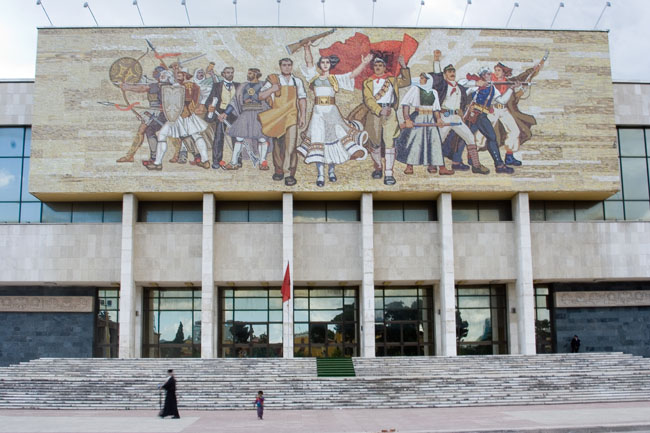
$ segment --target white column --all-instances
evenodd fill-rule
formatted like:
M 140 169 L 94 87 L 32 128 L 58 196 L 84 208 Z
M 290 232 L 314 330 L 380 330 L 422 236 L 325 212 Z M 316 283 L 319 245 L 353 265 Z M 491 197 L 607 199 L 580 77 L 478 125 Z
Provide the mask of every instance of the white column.
M 442 356 L 442 344 L 441 319 L 440 294 L 441 286 L 438 284 L 434 285 L 433 294 L 434 297 L 433 302 L 434 310 L 433 314 L 434 322 L 435 355 Z
M 506 283 L 506 289 L 507 291 L 506 296 L 508 328 L 508 353 L 513 354 L 519 354 L 519 346 L 517 305 L 516 284 L 512 283 Z
M 134 194 L 128 193 L 123 195 L 122 228 L 121 258 L 120 269 L 120 292 L 119 315 L 119 358 L 132 358 L 136 356 L 136 334 L 135 330 L 136 318 L 135 314 L 136 308 L 136 290 L 134 278 L 134 232 L 137 215 L 138 201 Z M 137 319 L 141 319 L 140 315 Z
M 456 322 L 455 299 L 454 260 L 453 230 L 452 207 L 452 198 L 450 193 L 441 193 L 437 200 L 437 208 L 440 236 L 440 305 L 436 308 L 439 308 L 441 313 L 441 344 L 442 356 L 457 356 L 456 341 Z
M 519 353 L 527 355 L 536 354 L 535 334 L 535 319 L 534 296 L 530 223 L 529 198 L 527 193 L 518 193 L 512 200 L 512 212 L 515 225 L 515 243 L 517 262 L 516 294 L 517 298 L 516 309 L 518 328 L 518 339 Z
M 216 302 L 214 279 L 214 246 L 215 206 L 215 199 L 213 193 L 203 193 L 203 200 L 202 248 L 202 271 L 201 282 L 202 286 L 201 321 L 201 358 L 215 358 L 217 354 L 217 340 L 218 330 Z
M 290 291 L 291 295 L 289 301 L 283 303 L 283 358 L 294 358 L 294 319 L 293 307 L 294 301 L 293 288 L 294 280 L 293 257 L 293 242 L 294 238 L 293 229 L 293 193 L 283 193 L 282 199 L 283 215 L 282 252 L 282 279 L 286 271 L 287 263 L 289 264 L 290 282 L 291 280 Z
M 361 343 L 361 356 L 365 358 L 375 358 L 375 328 L 374 295 L 374 250 L 373 206 L 373 198 L 371 193 L 363 193 L 361 200 L 361 223 L 362 227 L 361 234 L 362 264 L 362 281 L 360 297 Z
M 135 288 L 135 331 L 135 348 L 134 357 L 138 358 L 142 358 L 142 351 L 143 325 L 144 321 L 143 312 L 143 287 L 136 285 Z

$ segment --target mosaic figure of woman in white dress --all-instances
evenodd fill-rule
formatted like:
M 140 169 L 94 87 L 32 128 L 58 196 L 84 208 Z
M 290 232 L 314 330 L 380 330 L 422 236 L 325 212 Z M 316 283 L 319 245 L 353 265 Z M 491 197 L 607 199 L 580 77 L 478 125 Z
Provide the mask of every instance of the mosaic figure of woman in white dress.
M 328 165 L 328 177 L 331 182 L 336 182 L 335 165 L 344 163 L 349 160 L 362 160 L 366 158 L 367 152 L 363 146 L 368 137 L 360 122 L 344 120 L 335 101 L 336 93 L 340 90 L 354 91 L 355 77 L 360 74 L 373 58 L 372 53 L 362 57 L 361 62 L 353 71 L 343 74 L 330 74 L 340 59 L 336 56 L 321 57 L 314 66 L 310 45 L 304 45 L 306 66 L 301 67 L 302 73 L 310 84 L 309 86 L 315 97 L 313 108 L 309 125 L 302 137 L 302 143 L 297 149 L 305 158 L 305 164 L 316 163 L 317 177 L 316 186 L 323 187 L 325 182 L 324 165 Z

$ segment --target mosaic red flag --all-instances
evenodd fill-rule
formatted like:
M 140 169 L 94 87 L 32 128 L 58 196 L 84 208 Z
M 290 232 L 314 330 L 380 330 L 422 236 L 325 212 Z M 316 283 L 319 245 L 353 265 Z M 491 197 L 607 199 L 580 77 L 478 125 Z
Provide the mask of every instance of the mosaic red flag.
M 340 74 L 350 72 L 356 68 L 361 61 L 362 56 L 371 53 L 377 56 L 381 56 L 387 63 L 387 68 L 390 73 L 396 76 L 399 74 L 401 67 L 398 60 L 400 55 L 404 58 L 406 65 L 417 49 L 418 43 L 415 39 L 405 33 L 402 41 L 394 41 L 389 40 L 371 43 L 367 35 L 358 32 L 353 36 L 345 40 L 345 42 L 336 42 L 329 47 L 318 50 L 321 56 L 337 55 L 341 61 L 331 73 Z M 371 65 L 355 78 L 355 87 L 361 89 L 365 79 L 372 75 L 373 71 Z

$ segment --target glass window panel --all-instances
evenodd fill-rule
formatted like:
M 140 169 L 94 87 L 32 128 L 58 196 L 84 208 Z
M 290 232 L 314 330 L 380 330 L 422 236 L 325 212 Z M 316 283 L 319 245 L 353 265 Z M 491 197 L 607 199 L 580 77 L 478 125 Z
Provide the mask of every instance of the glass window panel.
M 339 321 L 343 321 L 343 315 L 342 311 L 338 310 L 312 310 L 310 313 L 311 322 L 322 322 Z
M 179 298 L 191 297 L 192 295 L 192 291 L 190 290 L 159 290 L 158 293 L 159 297 L 172 298 Z
M 536 308 L 546 308 L 547 306 L 547 296 L 543 295 L 545 296 L 536 296 L 535 298 L 536 304 Z
M 386 201 L 384 202 L 377 202 L 373 203 L 373 222 L 379 222 L 404 221 L 403 202 L 396 202 Z
M 385 297 L 385 309 L 403 309 L 418 308 L 418 303 L 416 297 Z
M 282 343 L 282 329 L 283 325 L 281 324 L 270 324 L 269 327 L 269 343 L 273 344 L 277 344 Z
M 31 127 L 26 127 L 25 130 L 24 152 L 24 157 L 29 157 L 31 154 L 31 143 L 32 131 Z
M 113 222 L 120 223 L 122 220 L 122 202 L 105 202 L 103 209 L 103 222 L 108 223 Z
M 492 337 L 492 332 L 490 310 L 488 309 L 470 309 L 462 310 L 461 308 L 461 322 L 467 322 L 467 336 L 463 338 L 463 341 L 489 341 Z
M 479 221 L 512 221 L 511 203 L 506 201 L 481 201 L 479 204 Z
M 316 298 L 312 297 L 310 300 L 310 307 L 312 310 L 317 309 L 342 309 L 343 305 L 343 300 L 341 297 L 335 298 Z
M 339 297 L 343 295 L 343 293 L 342 289 L 313 289 L 309 292 L 312 299 L 318 297 Z
M 544 210 L 544 201 L 530 201 L 529 203 L 530 217 L 531 221 L 545 221 Z
M 29 193 L 28 183 L 29 179 L 30 163 L 30 158 L 24 158 L 23 161 L 22 184 L 21 200 L 26 201 L 38 201 L 38 199 Z
M 452 201 L 452 220 L 455 222 L 461 222 L 478 221 L 478 213 L 477 202 L 473 201 Z
M 305 323 L 297 323 L 299 324 L 294 324 L 294 336 L 297 337 L 303 335 L 301 336 L 306 336 L 308 333 L 309 325 Z
M 625 207 L 625 220 L 643 220 L 645 221 L 650 220 L 650 202 L 640 202 L 634 201 L 630 202 L 626 201 L 624 205 Z
M 604 220 L 604 211 L 603 202 L 597 201 L 575 201 L 575 209 L 576 221 L 583 221 Z
M 194 298 L 193 301 L 193 305 L 194 305 L 193 309 L 196 311 L 200 312 L 202 307 L 202 299 L 200 298 Z
M 326 211 L 325 202 L 296 202 L 294 205 L 294 222 L 326 222 Z
M 232 298 L 224 298 L 224 309 L 227 310 L 232 310 L 233 308 L 233 302 L 234 302 Z
M 192 298 L 161 298 L 159 305 L 160 310 L 192 310 L 193 305 Z
M 163 343 L 163 342 L 179 344 L 185 343 L 186 339 L 191 339 L 192 331 L 192 312 L 190 311 L 185 312 L 173 311 L 159 312 L 159 322 L 160 342 Z
M 297 322 L 308 322 L 309 320 L 309 312 L 305 310 L 294 310 L 294 321 Z
M 309 308 L 308 303 L 308 299 L 304 298 L 297 298 L 295 299 L 294 300 L 294 309 L 299 310 L 306 310 Z
M 234 316 L 233 311 L 224 311 L 223 317 L 224 315 L 224 321 L 232 321 Z
M 235 309 L 240 310 L 268 310 L 268 298 L 236 298 L 235 303 Z
M 457 287 L 457 292 L 459 296 L 468 295 L 488 295 L 490 294 L 490 290 L 489 288 L 479 287 L 480 288 Z
M 384 313 L 383 309 L 379 310 L 375 310 L 375 321 L 382 322 L 384 319 Z
M 15 223 L 19 222 L 19 213 L 20 203 L 0 203 L 0 223 Z
M 19 201 L 21 195 L 20 191 L 21 185 L 22 158 L 0 158 L 0 201 Z
M 216 222 L 248 222 L 248 202 L 222 202 L 218 203 L 216 213 Z
M 22 157 L 23 153 L 23 142 L 24 128 L 20 127 L 16 128 L 0 128 L 0 156 L 15 156 Z
M 375 309 L 383 309 L 384 307 L 384 302 L 383 298 L 379 297 L 375 297 Z
M 268 311 L 242 311 L 234 310 L 234 320 L 244 322 L 268 322 Z
M 345 297 L 347 298 L 344 298 L 344 305 L 348 305 L 353 306 L 356 304 L 356 298 L 349 297 Z
M 266 324 L 252 324 L 249 329 L 253 339 L 258 339 L 258 342 L 268 342 L 268 328 Z
M 646 156 L 645 151 L 644 133 L 643 129 L 618 129 L 619 140 L 620 154 L 622 156 Z
M 282 308 L 282 298 L 270 298 L 269 301 L 269 309 L 277 309 L 281 310 Z
M 102 222 L 102 203 L 86 202 L 74 202 L 72 208 L 72 223 L 93 223 Z
M 385 289 L 384 295 L 387 297 L 390 296 L 417 296 L 417 289 L 413 288 L 414 289 L 409 289 L 406 288 L 402 289 Z
M 546 221 L 574 221 L 574 205 L 572 201 L 546 201 Z
M 349 297 L 356 297 L 356 289 L 344 289 L 343 294 L 344 292 L 344 296 Z
M 54 202 L 50 203 L 43 203 L 42 214 L 42 222 L 47 223 L 70 223 L 71 221 L 72 207 L 71 203 L 57 203 Z
M 546 309 L 539 309 L 536 311 L 537 315 L 537 320 L 541 321 L 545 320 L 550 321 L 550 311 Z
M 482 297 L 478 296 L 466 297 L 458 297 L 458 304 L 459 308 L 490 308 L 490 297 Z
M 307 297 L 308 295 L 308 290 L 306 289 L 302 289 L 294 288 L 294 298 L 303 297 Z
M 172 222 L 172 202 L 139 202 L 139 222 Z
M 549 294 L 549 289 L 544 287 L 536 287 L 535 289 L 535 293 L 538 295 L 545 295 Z
M 625 200 L 646 200 L 649 198 L 648 191 L 648 174 L 646 160 L 645 158 L 623 158 L 621 161 L 622 178 L 623 186 L 623 195 Z
M 234 294 L 235 298 L 247 298 L 245 297 L 254 298 L 267 298 L 267 294 L 268 294 L 267 290 L 244 289 L 238 289 L 234 291 Z
M 281 298 L 282 296 L 281 289 L 277 288 L 279 289 L 269 289 L 268 292 L 269 297 L 277 297 Z
M 619 201 L 604 201 L 605 212 L 605 216 L 606 220 L 624 220 L 623 202 Z
M 172 222 L 202 222 L 202 202 L 174 202 L 172 208 Z
M 227 289 L 223 291 L 223 296 L 226 297 L 233 297 L 233 290 L 231 289 Z
M 270 310 L 269 313 L 269 321 L 272 322 L 282 322 L 282 310 Z
M 433 202 L 415 201 L 413 202 L 408 201 L 404 203 L 404 221 L 409 221 L 413 222 L 422 221 L 433 221 L 437 220 L 435 207 Z
M 326 220 L 329 222 L 341 222 L 360 221 L 359 214 L 359 202 L 327 202 L 327 211 Z
M 282 222 L 282 202 L 263 202 L 250 202 L 249 207 L 249 222 Z

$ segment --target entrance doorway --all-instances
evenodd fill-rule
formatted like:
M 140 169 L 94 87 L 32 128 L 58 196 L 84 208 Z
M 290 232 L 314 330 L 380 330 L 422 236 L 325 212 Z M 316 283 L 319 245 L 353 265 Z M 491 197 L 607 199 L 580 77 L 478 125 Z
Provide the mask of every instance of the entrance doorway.
M 358 356 L 359 351 L 358 324 L 358 310 L 357 289 L 341 288 L 294 288 L 294 357 L 323 357 L 330 358 Z
M 505 285 L 483 285 L 479 286 L 456 286 L 456 314 L 457 354 L 462 355 L 475 355 L 508 354 Z
M 221 289 L 220 294 L 220 343 L 219 352 L 222 357 L 282 357 L 282 296 L 279 288 L 236 288 L 234 289 Z
M 435 351 L 434 344 L 434 329 L 432 317 L 433 306 L 432 287 L 396 287 L 386 288 L 378 285 L 375 289 L 375 328 L 376 356 L 433 356 Z

